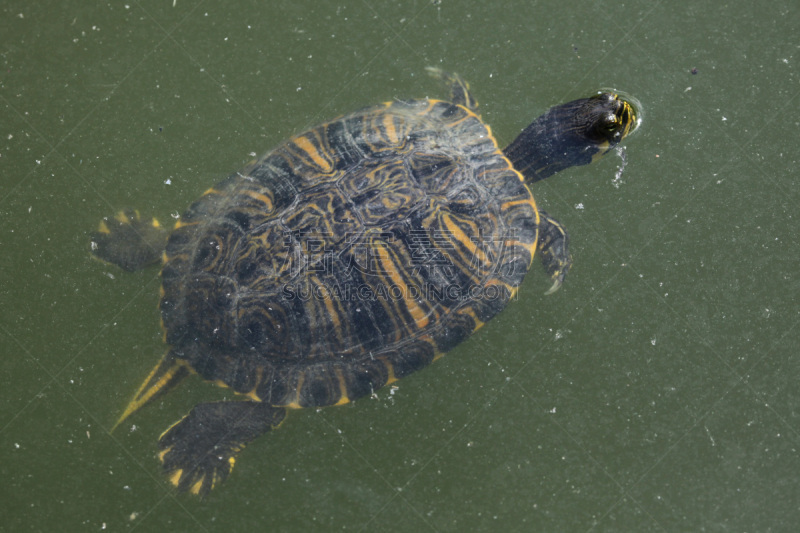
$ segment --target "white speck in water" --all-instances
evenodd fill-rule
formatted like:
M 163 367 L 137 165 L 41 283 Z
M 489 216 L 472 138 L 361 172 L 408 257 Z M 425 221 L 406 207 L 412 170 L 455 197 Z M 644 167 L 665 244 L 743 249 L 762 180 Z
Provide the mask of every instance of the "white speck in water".
M 627 163 L 627 153 L 624 146 L 618 146 L 614 152 L 620 157 L 621 161 L 614 178 L 612 181 L 612 184 L 615 188 L 619 188 L 622 183 L 623 185 L 622 176 L 625 167 Z
M 585 209 L 585 207 L 583 203 L 579 203 L 575 205 L 575 209 L 577 210 L 581 210 Z
M 715 441 L 709 430 L 707 426 L 704 426 L 704 428 L 710 440 L 712 448 L 714 445 L 715 447 Z

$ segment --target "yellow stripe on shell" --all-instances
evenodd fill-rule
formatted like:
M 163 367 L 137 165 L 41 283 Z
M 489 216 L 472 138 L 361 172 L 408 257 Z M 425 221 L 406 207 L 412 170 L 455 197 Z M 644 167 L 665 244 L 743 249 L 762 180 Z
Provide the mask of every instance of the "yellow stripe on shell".
M 383 113 L 383 128 L 386 135 L 390 143 L 394 145 L 399 144 L 400 140 L 397 133 L 392 115 L 388 113 Z
M 262 367 L 256 368 L 256 373 L 255 384 L 253 388 L 244 395 L 255 401 L 261 402 L 262 400 L 258 395 L 256 391 L 262 382 L 264 372 Z
M 298 381 L 295 390 L 295 399 L 285 406 L 288 408 L 299 409 L 304 407 L 299 403 L 300 395 L 305 378 L 305 374 L 301 372 L 298 377 Z
M 318 150 L 312 141 L 305 136 L 299 136 L 292 139 L 292 142 L 299 148 L 306 153 L 313 162 L 322 172 L 327 174 L 332 172 L 333 168 L 330 161 Z
M 246 190 L 245 194 L 264 205 L 264 211 L 269 212 L 273 210 L 273 203 L 271 199 L 265 194 L 250 190 Z
M 394 373 L 394 369 L 392 363 L 385 358 L 386 357 L 381 357 L 380 360 L 384 365 L 387 370 L 387 378 L 386 385 L 396 382 L 398 379 Z
M 346 382 L 340 368 L 336 368 L 335 372 L 338 382 L 340 390 L 340 399 L 333 405 L 340 406 L 350 402 L 350 400 L 347 394 L 347 389 Z
M 418 304 L 415 298 L 411 296 L 409 289 L 403 278 L 399 273 L 387 250 L 387 246 L 377 246 L 376 249 L 382 271 L 388 274 L 392 281 L 400 290 L 406 305 L 406 309 L 414 321 L 417 328 L 423 329 L 428 325 L 429 321 L 428 317 L 424 310 Z
M 473 329 L 473 333 L 482 327 L 485 323 L 478 318 L 474 311 L 471 307 L 467 307 L 457 312 L 460 314 L 464 314 L 468 316 L 472 319 L 475 324 L 475 328 Z
M 342 335 L 342 325 L 339 319 L 339 314 L 333 302 L 333 298 L 327 297 L 322 298 L 322 299 L 326 308 L 327 315 L 331 320 L 333 326 L 333 330 L 342 345 L 343 341 L 341 333 Z
M 472 258 L 478 257 L 482 264 L 487 264 L 489 260 L 480 248 L 477 243 L 472 240 L 455 222 L 451 216 L 444 214 L 442 219 L 447 229 L 453 237 L 459 241 L 463 247 L 467 249 L 471 255 Z
M 485 283 L 484 286 L 485 287 L 499 286 L 504 287 L 510 292 L 514 291 L 515 287 L 512 286 L 505 282 L 501 280 L 496 278 L 492 278 Z

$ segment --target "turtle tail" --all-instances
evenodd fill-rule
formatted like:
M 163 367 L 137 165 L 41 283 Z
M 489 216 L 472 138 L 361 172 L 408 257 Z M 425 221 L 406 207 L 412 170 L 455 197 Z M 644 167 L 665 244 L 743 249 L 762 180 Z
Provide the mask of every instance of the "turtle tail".
M 170 350 L 164 356 L 149 374 L 112 428 L 112 432 L 126 419 L 150 401 L 164 394 L 174 388 L 186 377 L 193 372 L 185 361 L 179 358 Z

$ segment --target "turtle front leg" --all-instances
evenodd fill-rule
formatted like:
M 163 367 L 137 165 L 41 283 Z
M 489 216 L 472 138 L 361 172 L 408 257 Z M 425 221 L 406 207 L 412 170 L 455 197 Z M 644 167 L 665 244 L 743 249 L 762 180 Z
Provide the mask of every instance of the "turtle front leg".
M 159 261 L 166 244 L 167 232 L 155 218 L 143 219 L 137 210 L 127 209 L 119 212 L 116 216 L 104 218 L 100 223 L 97 231 L 93 232 L 91 236 L 91 250 L 94 256 L 103 261 L 116 265 L 125 270 L 130 272 L 138 270 Z
M 541 259 L 545 270 L 553 281 L 553 286 L 544 294 L 551 294 L 560 288 L 572 264 L 572 259 L 568 249 L 569 241 L 568 234 L 561 224 L 544 212 L 539 211 L 540 218 L 538 244 L 538 248 L 541 254 Z
M 285 417 L 286 409 L 255 401 L 224 401 L 198 404 L 186 416 L 163 433 L 159 440 L 160 458 L 171 483 L 181 491 L 188 491 L 203 496 L 227 478 L 235 463 L 235 456 L 248 443 L 264 433 L 278 426 Z

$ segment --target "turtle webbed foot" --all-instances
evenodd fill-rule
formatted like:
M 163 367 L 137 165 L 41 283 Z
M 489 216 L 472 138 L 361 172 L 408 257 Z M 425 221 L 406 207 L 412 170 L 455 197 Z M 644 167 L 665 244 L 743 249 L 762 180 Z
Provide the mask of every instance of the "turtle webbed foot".
M 106 262 L 114 264 L 127 271 L 135 271 L 158 261 L 165 247 L 167 233 L 155 218 L 142 219 L 138 211 L 127 209 L 119 212 L 115 217 L 106 217 L 100 222 L 98 230 L 91 234 L 91 251 L 98 258 Z
M 572 259 L 568 249 L 569 245 L 568 234 L 561 224 L 547 214 L 540 211 L 539 240 L 538 245 L 544 269 L 553 281 L 553 286 L 544 294 L 551 294 L 560 288 L 572 264 Z
M 181 491 L 187 491 L 204 496 L 227 478 L 235 463 L 235 456 L 250 441 L 280 424 L 286 413 L 285 409 L 254 401 L 231 401 L 198 404 L 186 416 L 163 433 L 159 440 L 160 458 L 171 483 Z

